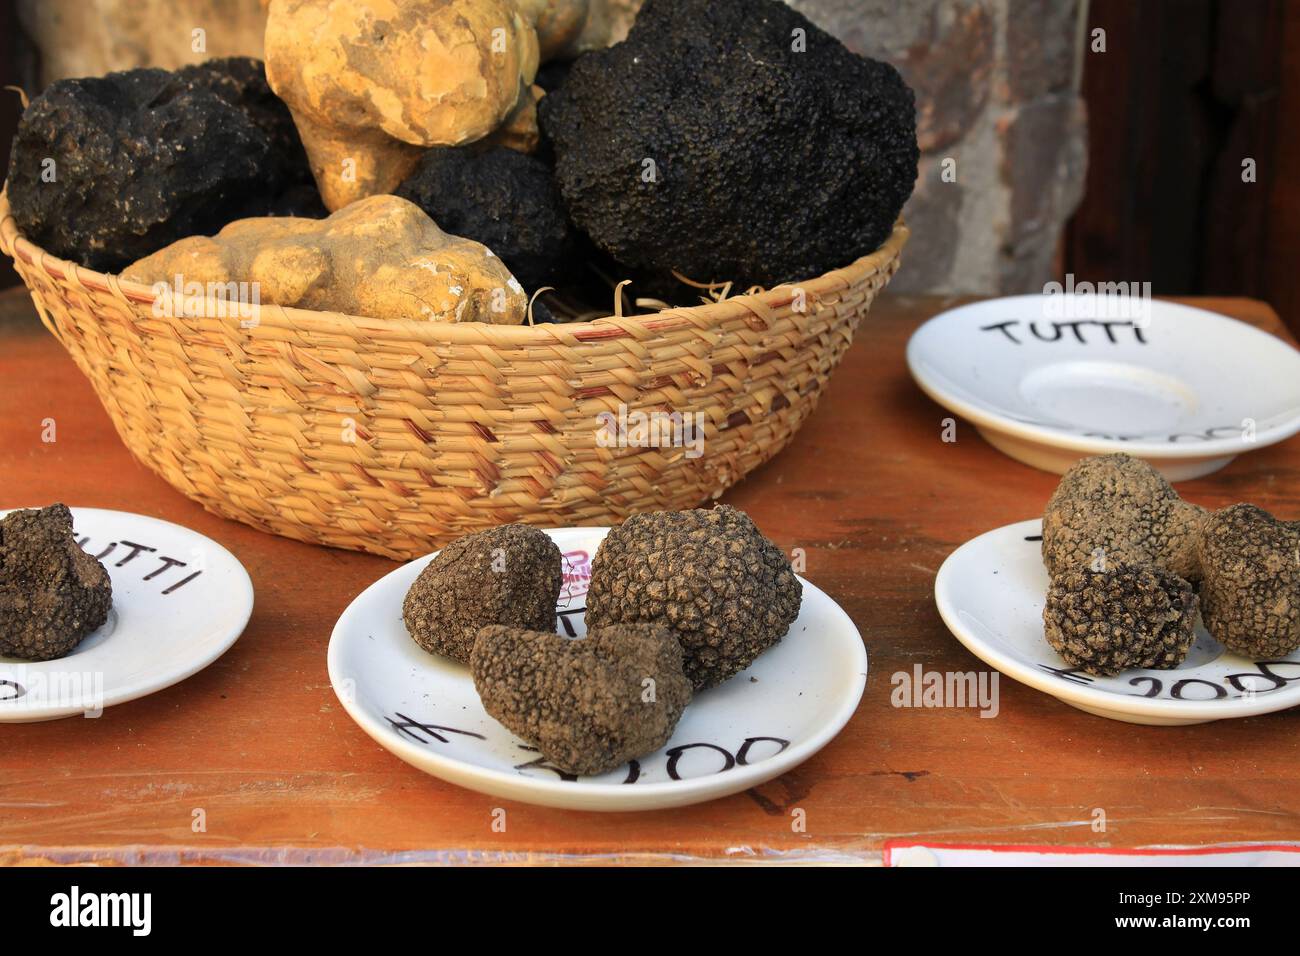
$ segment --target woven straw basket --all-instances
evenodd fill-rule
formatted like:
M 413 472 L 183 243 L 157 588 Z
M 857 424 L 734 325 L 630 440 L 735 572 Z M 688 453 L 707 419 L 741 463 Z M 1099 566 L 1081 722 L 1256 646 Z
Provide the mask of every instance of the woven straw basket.
M 0 193 L 0 249 L 13 258 L 43 321 L 88 377 L 130 452 L 181 492 L 218 514 L 291 538 L 399 558 L 420 556 L 467 532 L 518 520 L 545 527 L 614 524 L 636 511 L 690 508 L 719 493 L 782 449 L 810 412 L 876 295 L 896 270 L 908 233 L 901 221 L 881 249 L 808 283 L 645 316 L 530 326 L 392 321 L 263 305 L 253 327 L 212 302 L 207 315 L 155 316 L 153 291 L 52 257 L 19 235 L 6 197 Z M 703 425 L 702 455 L 683 445 L 639 446 L 601 438 L 600 412 L 618 413 L 675 412 Z

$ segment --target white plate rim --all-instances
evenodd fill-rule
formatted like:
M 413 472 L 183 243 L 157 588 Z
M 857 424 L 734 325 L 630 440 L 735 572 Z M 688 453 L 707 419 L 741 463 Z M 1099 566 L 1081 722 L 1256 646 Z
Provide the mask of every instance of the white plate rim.
M 978 426 L 1040 444 L 1090 454 L 1126 452 L 1136 457 L 1177 460 L 1234 456 L 1282 442 L 1300 433 L 1300 411 L 1288 422 L 1257 431 L 1254 440 L 1248 443 L 1236 438 L 1219 438 L 1193 443 L 1129 441 L 1075 435 L 1048 427 L 1023 423 L 989 408 L 973 404 L 944 387 L 937 379 L 929 377 L 921 366 L 917 343 L 922 332 L 932 325 L 992 301 L 1018 302 L 1041 301 L 1043 297 L 1037 293 L 971 302 L 945 310 L 927 320 L 912 333 L 905 351 L 910 374 L 921 389 L 933 400 Z M 1153 299 L 1160 307 L 1197 314 L 1224 323 L 1239 333 L 1295 354 L 1300 365 L 1300 352 L 1276 336 L 1223 314 L 1161 299 Z
M 1116 694 L 1099 688 L 1080 686 L 1056 680 L 983 642 L 962 623 L 952 597 L 951 580 L 963 551 L 992 536 L 1018 534 L 1041 535 L 1041 519 L 1029 519 L 996 528 L 970 539 L 952 552 L 941 566 L 935 580 L 935 600 L 941 617 L 952 634 L 976 657 L 1015 680 L 1058 699 L 1100 710 L 1144 716 L 1209 721 L 1262 715 L 1292 708 L 1300 704 L 1300 681 L 1296 682 L 1289 701 L 1285 691 L 1262 694 L 1252 700 L 1239 698 L 1219 701 L 1187 701 Z
M 232 570 L 239 572 L 236 581 L 247 594 L 247 609 L 240 617 L 238 625 L 231 628 L 228 634 L 217 641 L 209 652 L 196 658 L 184 667 L 170 672 L 161 681 L 142 679 L 115 690 L 106 687 L 101 704 L 104 709 L 148 696 L 180 683 L 207 668 L 227 652 L 243 634 L 251 617 L 255 601 L 255 593 L 250 576 L 242 563 L 223 545 L 195 530 L 161 518 L 113 509 L 70 506 L 75 521 L 77 514 L 122 517 L 153 524 L 200 538 L 220 556 L 229 560 Z M 4 708 L 0 708 L 0 723 L 37 722 L 82 714 L 85 708 L 64 704 L 53 704 L 38 708 L 14 709 L 11 717 L 6 717 Z M 42 662 L 20 661 L 24 668 L 30 670 L 54 669 L 68 657 Z M 15 511 L 36 509 L 43 506 L 0 508 L 0 518 Z
M 757 764 L 734 767 L 722 774 L 636 785 L 585 783 L 529 777 L 471 764 L 419 746 L 385 730 L 344 693 L 340 692 L 343 626 L 366 595 L 412 564 L 425 565 L 439 552 L 433 552 L 391 570 L 359 593 L 342 613 L 331 634 L 327 654 L 327 669 L 332 689 L 347 713 L 376 743 L 411 766 L 448 783 L 486 793 L 502 793 L 505 788 L 514 794 L 506 798 L 529 804 L 526 793 L 553 798 L 579 797 L 583 803 L 606 802 L 602 810 L 640 810 L 659 797 L 672 799 L 661 805 L 667 808 L 724 797 L 756 786 L 791 770 L 816 754 L 842 732 L 860 705 L 868 682 L 869 658 L 858 628 L 840 605 L 806 579 L 798 577 L 803 587 L 822 597 L 837 619 L 858 640 L 846 643 L 859 666 L 853 692 L 845 696 L 831 718 L 810 737 Z M 544 532 L 608 533 L 608 527 L 580 526 L 571 528 L 542 528 Z M 573 806 L 574 800 L 546 801 L 547 806 Z

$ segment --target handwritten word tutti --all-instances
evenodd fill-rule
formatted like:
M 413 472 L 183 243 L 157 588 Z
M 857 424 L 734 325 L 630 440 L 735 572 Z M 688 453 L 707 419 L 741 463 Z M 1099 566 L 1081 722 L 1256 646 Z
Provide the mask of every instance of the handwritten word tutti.
M 1083 319 L 1063 321 L 1029 321 L 1012 319 L 979 327 L 982 332 L 1000 333 L 1009 341 L 1018 346 L 1034 340 L 1048 343 L 1071 341 L 1085 345 L 1102 343 L 1119 344 L 1130 339 L 1142 345 L 1148 344 L 1142 324 L 1134 321 Z

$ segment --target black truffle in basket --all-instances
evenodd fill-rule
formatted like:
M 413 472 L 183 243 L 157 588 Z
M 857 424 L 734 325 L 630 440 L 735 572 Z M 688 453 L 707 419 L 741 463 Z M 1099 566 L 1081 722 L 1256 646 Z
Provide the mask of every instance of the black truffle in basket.
M 539 159 L 503 146 L 484 150 L 463 147 L 429 149 L 413 172 L 394 193 L 419 205 L 444 231 L 480 242 L 493 251 L 530 293 L 544 286 L 561 284 L 576 267 L 577 240 L 549 166 Z
M 558 180 L 573 219 L 604 250 L 624 264 L 664 273 L 673 269 L 697 281 L 733 281 L 741 287 L 810 279 L 875 250 L 888 236 L 915 182 L 919 157 L 913 94 L 892 66 L 856 55 L 801 15 L 777 0 L 646 0 L 625 42 L 579 57 L 562 85 L 539 102 L 543 133 L 555 147 Z
M 88 635 L 106 622 L 112 602 L 111 580 L 100 562 L 80 548 L 73 535 L 72 515 L 65 505 L 55 504 L 46 508 L 15 511 L 0 520 L 0 655 L 34 661 L 48 661 L 68 655 Z
M 665 745 L 692 696 L 691 684 L 682 671 L 682 650 L 675 636 L 662 624 L 612 625 L 589 631 L 585 637 L 572 639 L 552 633 L 491 625 L 479 631 L 470 663 L 475 686 L 488 713 L 514 733 L 537 746 L 545 758 L 560 769 L 577 774 L 597 775 Z
M 281 195 L 311 182 L 310 169 L 287 108 L 270 92 L 260 60 L 228 57 L 177 70 L 137 69 L 95 78 L 58 80 L 32 101 L 21 117 L 10 159 L 6 189 L 17 225 L 24 236 L 49 252 L 99 271 L 114 272 L 182 237 L 211 234 L 235 219 L 269 214 L 282 204 Z
M 720 684 L 749 665 L 784 636 L 798 615 L 803 589 L 783 551 L 763 536 L 746 513 L 725 505 L 718 508 L 634 515 L 605 536 L 593 561 L 586 611 L 587 626 L 599 628 L 618 623 L 660 622 L 670 627 L 682 643 L 686 673 L 697 690 Z
M 519 523 L 468 534 L 447 545 L 424 569 L 408 591 L 403 603 L 403 618 L 411 636 L 423 649 L 468 664 L 476 635 L 485 625 L 496 624 L 535 630 L 555 630 L 556 606 L 563 582 L 562 555 L 552 540 L 542 531 Z
M 1255 659 L 1281 658 L 1300 648 L 1300 522 L 1284 522 L 1252 504 L 1237 504 L 1213 513 L 1206 522 L 1199 540 L 1199 557 L 1203 572 L 1200 595 L 1203 618 L 1210 633 L 1228 648 Z
M 1071 568 L 1052 578 L 1044 610 L 1045 637 L 1054 650 L 1072 665 L 1094 675 L 1112 676 L 1131 668 L 1173 669 L 1185 660 L 1193 641 L 1198 601 L 1191 585 L 1177 575 L 1152 565 L 1112 565 L 1100 572 L 1087 567 Z

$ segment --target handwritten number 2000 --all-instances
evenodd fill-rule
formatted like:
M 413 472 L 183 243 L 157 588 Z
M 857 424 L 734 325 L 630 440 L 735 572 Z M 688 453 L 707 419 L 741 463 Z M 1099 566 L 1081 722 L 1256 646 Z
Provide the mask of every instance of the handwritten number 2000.
M 1273 672 L 1270 667 L 1287 664 L 1296 665 L 1294 661 L 1263 661 L 1254 663 L 1258 671 L 1225 675 L 1223 681 L 1241 695 L 1261 694 L 1279 689 L 1296 680 L 1300 680 L 1300 676 L 1288 678 Z M 1169 697 L 1179 700 L 1198 700 L 1223 699 L 1229 697 L 1229 689 L 1221 684 L 1197 678 L 1189 678 L 1176 681 L 1169 690 Z M 1164 689 L 1164 683 L 1161 679 L 1148 675 L 1141 675 L 1131 679 L 1128 683 L 1136 688 L 1146 684 L 1146 689 L 1140 696 L 1151 698 L 1159 697 Z M 1214 694 L 1210 697 L 1185 697 L 1186 693 L 1193 684 L 1208 687 Z M 1261 687 L 1256 683 L 1262 680 L 1269 682 L 1269 686 Z

